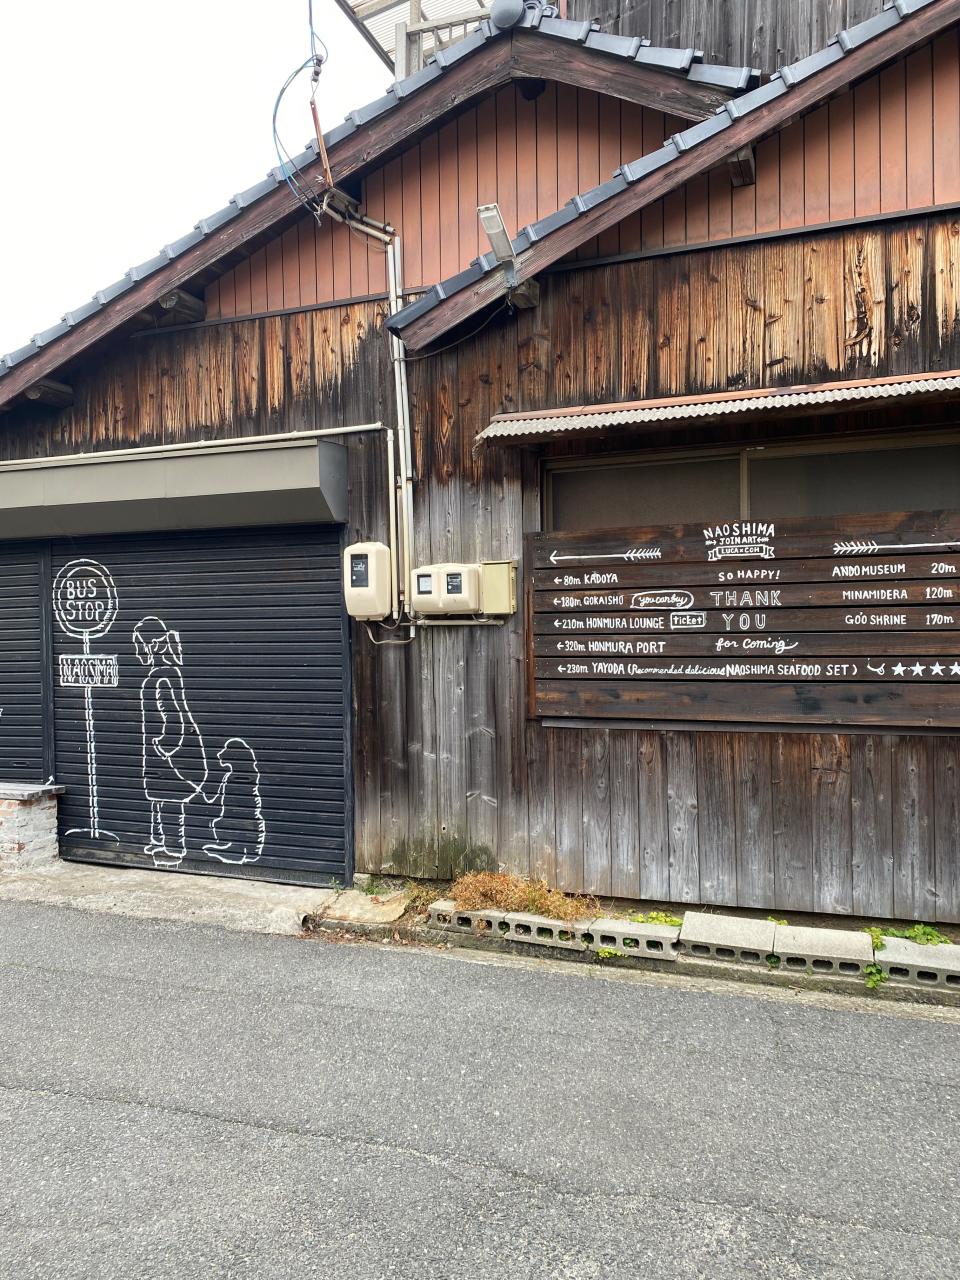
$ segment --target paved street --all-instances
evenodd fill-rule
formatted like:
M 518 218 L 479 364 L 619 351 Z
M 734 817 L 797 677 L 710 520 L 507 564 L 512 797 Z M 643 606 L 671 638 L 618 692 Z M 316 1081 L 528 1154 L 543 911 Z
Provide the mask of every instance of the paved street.
M 948 1274 L 960 1267 L 960 1014 L 787 994 L 768 996 L 718 985 L 367 945 L 328 944 L 0 902 L 0 1275 L 6 1280 L 351 1277 L 537 1278 L 702 1277 L 870 1277 Z

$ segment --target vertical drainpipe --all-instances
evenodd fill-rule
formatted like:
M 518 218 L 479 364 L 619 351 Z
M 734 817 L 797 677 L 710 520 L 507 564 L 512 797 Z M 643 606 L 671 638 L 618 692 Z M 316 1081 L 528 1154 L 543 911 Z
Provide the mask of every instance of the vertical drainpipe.
M 413 532 L 413 474 L 409 398 L 404 347 L 401 339 L 391 332 L 389 337 L 394 376 L 398 428 L 399 488 L 393 500 L 400 502 L 402 534 L 401 598 L 410 612 L 411 559 Z M 400 237 L 396 234 L 387 248 L 387 267 L 390 314 L 395 315 L 400 309 L 402 269 Z

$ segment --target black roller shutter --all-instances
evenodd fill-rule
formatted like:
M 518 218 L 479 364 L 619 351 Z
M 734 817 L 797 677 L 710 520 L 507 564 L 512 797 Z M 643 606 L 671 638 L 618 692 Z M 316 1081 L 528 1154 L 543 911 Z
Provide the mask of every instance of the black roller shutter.
M 50 762 L 44 760 L 43 711 L 44 629 L 42 610 L 45 560 L 42 552 L 34 548 L 22 547 L 0 552 L 0 779 L 38 783 L 45 781 L 51 770 Z
M 64 857 L 299 882 L 322 881 L 346 876 L 345 717 L 345 634 L 339 578 L 339 530 L 294 528 L 274 531 L 228 532 L 87 540 L 53 547 L 55 712 L 57 780 L 67 787 L 60 809 L 61 851 Z

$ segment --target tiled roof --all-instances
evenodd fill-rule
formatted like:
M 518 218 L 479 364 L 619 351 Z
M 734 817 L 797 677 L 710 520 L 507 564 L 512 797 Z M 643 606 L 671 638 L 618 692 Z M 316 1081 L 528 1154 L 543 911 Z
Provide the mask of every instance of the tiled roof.
M 425 67 L 394 85 L 381 97 L 347 115 L 345 122 L 324 134 L 325 146 L 331 147 L 396 107 L 399 103 L 443 76 L 445 72 L 489 43 L 517 29 L 536 30 L 547 39 L 567 41 L 642 66 L 685 77 L 694 82 L 733 93 L 744 92 L 759 81 L 759 72 L 749 68 L 704 64 L 700 50 L 653 47 L 649 41 L 603 34 L 596 23 L 561 20 L 552 6 L 532 2 L 512 28 L 498 28 L 489 18 L 462 40 L 437 53 Z M 128 270 L 121 279 L 96 292 L 92 300 L 65 314 L 59 323 L 33 336 L 29 343 L 0 357 L 0 378 L 61 336 L 108 306 L 111 302 L 203 240 L 285 182 L 284 170 L 279 166 L 271 170 L 264 180 L 232 197 L 227 205 L 199 221 L 188 234 L 164 246 L 158 255 Z M 292 162 L 300 170 L 318 160 L 318 144 L 312 140 Z M 477 277 L 477 263 L 466 273 L 461 288 Z M 453 281 L 435 288 L 449 289 Z M 435 300 L 450 295 L 441 291 Z
M 681 154 L 730 127 L 733 123 L 786 94 L 821 70 L 841 60 L 857 48 L 897 25 L 912 14 L 932 4 L 936 0 L 892 0 L 891 5 L 879 14 L 834 36 L 824 48 L 792 64 L 782 67 L 764 84 L 728 101 L 711 116 L 675 134 L 659 149 L 618 168 L 608 180 L 585 192 L 574 196 L 562 208 L 523 228 L 512 242 L 514 254 L 518 256 L 548 235 L 619 194 L 649 174 L 668 165 Z M 455 294 L 475 284 L 501 264 L 491 251 L 477 258 L 463 271 L 433 286 L 413 302 L 403 308 L 387 322 L 390 329 L 401 335 L 406 327 Z M 617 37 L 596 37 L 606 41 Z

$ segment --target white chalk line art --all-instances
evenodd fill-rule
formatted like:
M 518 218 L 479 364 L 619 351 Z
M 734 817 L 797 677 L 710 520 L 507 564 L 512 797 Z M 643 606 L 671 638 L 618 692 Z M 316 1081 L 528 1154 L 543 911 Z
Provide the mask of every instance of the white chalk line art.
M 924 550 L 950 548 L 960 548 L 960 540 L 919 542 L 910 543 L 882 544 L 874 540 L 836 541 L 833 550 L 835 555 L 847 556 L 870 555 L 880 553 L 896 553 L 909 550 Z
M 83 645 L 83 659 L 90 660 L 90 639 L 102 637 L 109 631 L 117 615 L 118 605 L 117 589 L 111 574 L 101 563 L 88 558 L 77 558 L 64 565 L 57 574 L 53 587 L 53 610 L 59 626 L 68 635 L 81 638 Z M 119 836 L 100 827 L 97 755 L 92 693 L 94 687 L 115 687 L 115 666 L 108 672 L 98 674 L 93 684 L 90 676 L 83 680 L 89 803 L 89 829 L 73 828 L 67 831 L 67 836 L 85 836 L 96 840 L 107 839 L 119 842 Z
M 262 854 L 266 835 L 266 827 L 262 812 L 259 766 L 254 751 L 244 739 L 234 737 L 227 740 L 217 757 L 225 772 L 216 792 L 207 802 L 219 805 L 220 814 L 211 821 L 213 840 L 202 847 L 208 856 L 224 863 L 239 865 L 258 861 Z
M 549 557 L 550 562 L 555 565 L 563 561 L 608 560 L 614 560 L 631 562 L 658 559 L 662 558 L 662 549 L 658 547 L 633 547 L 623 552 L 613 553 L 592 553 L 562 554 L 553 549 Z
M 141 685 L 140 698 L 143 735 L 142 775 L 145 794 L 151 806 L 150 840 L 143 850 L 159 869 L 177 867 L 186 855 L 186 805 L 201 792 L 207 779 L 207 758 L 202 736 L 187 703 L 182 671 L 183 654 L 179 634 L 158 617 L 151 615 L 139 620 L 133 632 L 133 642 L 138 659 L 149 670 Z M 171 831 L 171 817 L 176 827 Z

